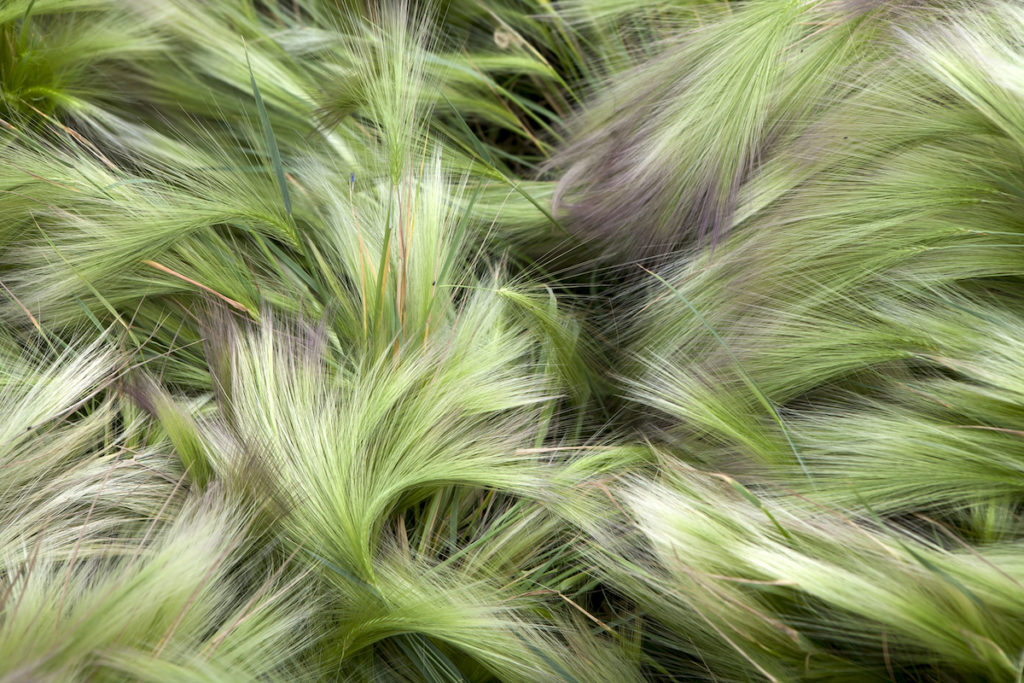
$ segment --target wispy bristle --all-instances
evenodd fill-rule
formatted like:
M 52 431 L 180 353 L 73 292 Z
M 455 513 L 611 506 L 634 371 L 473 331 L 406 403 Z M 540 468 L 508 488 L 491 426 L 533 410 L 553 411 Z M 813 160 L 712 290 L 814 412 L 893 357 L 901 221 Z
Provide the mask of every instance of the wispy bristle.
M 703 681 L 1019 681 L 1024 664 L 1024 9 L 1014 0 L 450 0 L 446 1 L 6 0 L 0 17 L 0 680 Z

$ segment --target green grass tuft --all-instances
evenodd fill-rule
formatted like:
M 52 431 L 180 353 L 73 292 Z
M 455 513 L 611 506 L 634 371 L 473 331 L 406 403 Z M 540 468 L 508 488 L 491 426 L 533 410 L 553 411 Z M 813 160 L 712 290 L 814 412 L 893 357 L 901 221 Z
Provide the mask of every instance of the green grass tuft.
M 1009 0 L 526 0 L 367 2 L 360 0 L 10 0 L 0 6 L 0 611 L 0 680 L 293 681 L 1022 681 L 1024 652 L 1024 8 Z

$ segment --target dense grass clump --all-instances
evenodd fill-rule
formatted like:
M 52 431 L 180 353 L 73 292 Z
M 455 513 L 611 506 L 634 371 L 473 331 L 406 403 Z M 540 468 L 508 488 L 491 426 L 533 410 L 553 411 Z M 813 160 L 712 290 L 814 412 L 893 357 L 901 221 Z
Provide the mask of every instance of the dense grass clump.
M 349 0 L 8 0 L 0 5 L 0 623 L 0 680 L 663 681 L 1021 681 L 1024 676 L 1024 106 L 1024 7 L 1014 0 L 499 0 L 395 3 Z

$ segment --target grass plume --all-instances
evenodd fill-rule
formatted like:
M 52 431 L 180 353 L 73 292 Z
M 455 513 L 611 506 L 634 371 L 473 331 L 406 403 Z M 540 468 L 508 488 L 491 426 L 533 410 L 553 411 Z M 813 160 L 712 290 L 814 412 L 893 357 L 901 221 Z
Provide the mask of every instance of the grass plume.
M 1024 9 L 1009 0 L 563 0 L 489 0 L 482 2 L 12 0 L 0 7 L 0 488 L 0 680 L 703 681 L 1020 681 L 1024 665 L 1024 422 L 1024 260 Z

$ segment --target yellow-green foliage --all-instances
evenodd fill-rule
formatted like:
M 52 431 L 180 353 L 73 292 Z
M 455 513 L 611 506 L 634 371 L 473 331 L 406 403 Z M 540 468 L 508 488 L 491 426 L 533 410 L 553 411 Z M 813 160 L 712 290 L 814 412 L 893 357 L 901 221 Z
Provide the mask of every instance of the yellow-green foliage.
M 1020 681 L 1024 671 L 1024 147 L 1024 7 L 1014 0 L 422 0 L 0 0 L 0 680 L 295 681 Z

